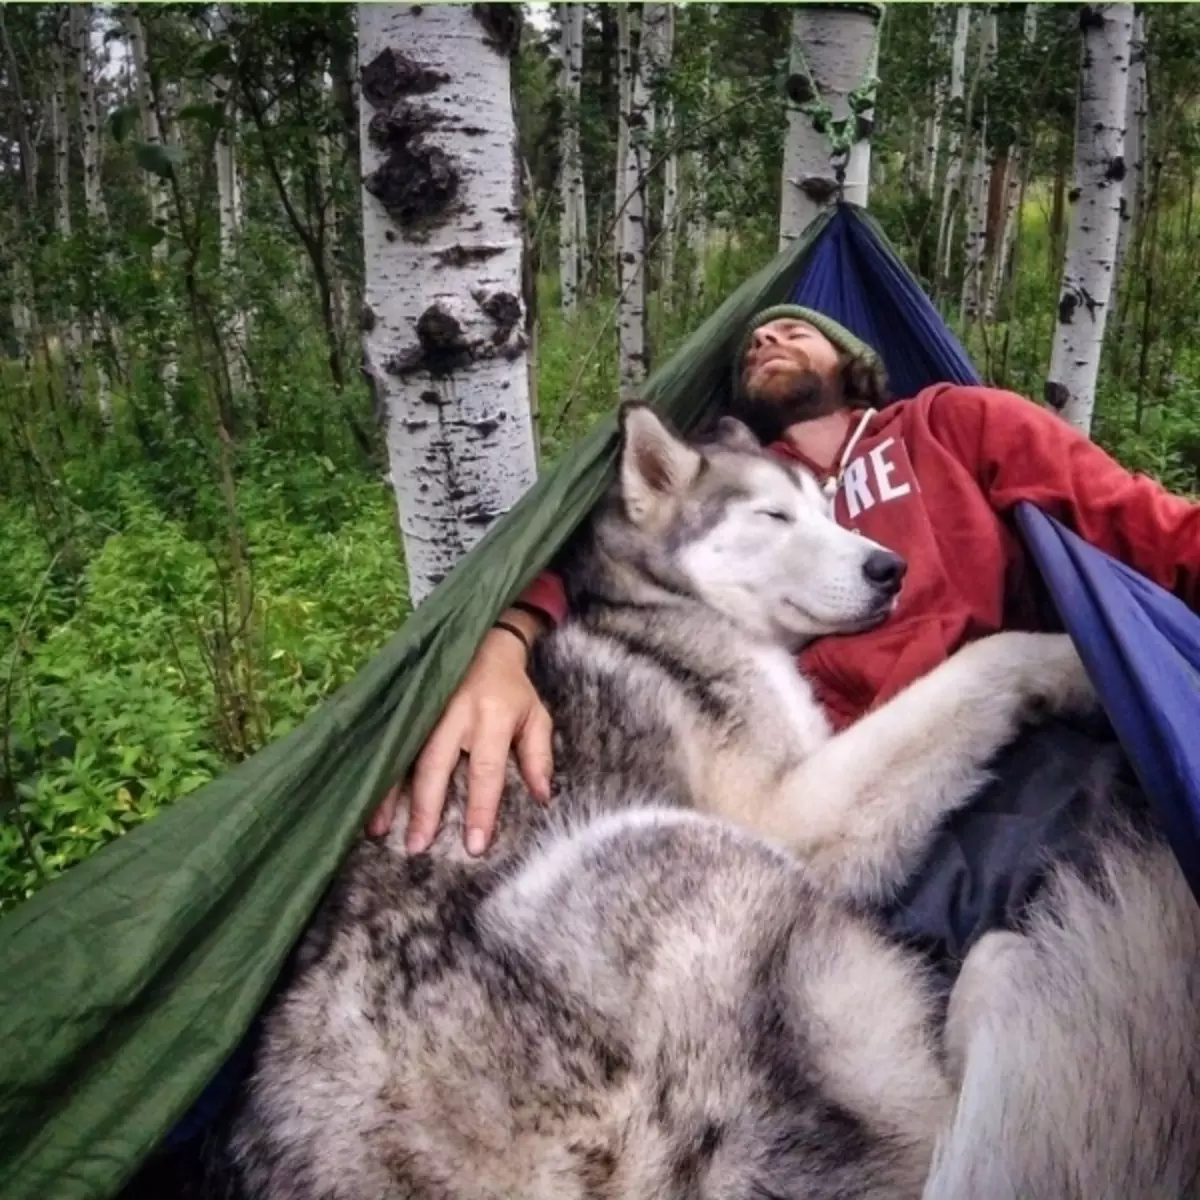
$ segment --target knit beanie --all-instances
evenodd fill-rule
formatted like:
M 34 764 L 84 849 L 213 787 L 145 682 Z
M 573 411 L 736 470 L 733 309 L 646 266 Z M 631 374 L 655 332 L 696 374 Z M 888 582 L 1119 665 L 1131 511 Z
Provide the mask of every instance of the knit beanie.
M 785 303 L 769 307 L 756 314 L 749 323 L 740 342 L 732 367 L 734 397 L 739 394 L 741 386 L 742 364 L 753 334 L 761 326 L 771 321 L 784 318 L 801 320 L 819 330 L 831 343 L 850 357 L 862 360 L 864 364 L 876 367 L 882 366 L 877 354 L 873 349 L 838 322 L 818 311 L 803 306 Z

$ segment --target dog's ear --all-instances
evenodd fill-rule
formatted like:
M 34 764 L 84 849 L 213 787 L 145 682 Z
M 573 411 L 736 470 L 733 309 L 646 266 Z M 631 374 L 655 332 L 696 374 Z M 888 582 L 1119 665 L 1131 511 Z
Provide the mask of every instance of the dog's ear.
M 697 477 L 702 465 L 701 455 L 670 432 L 656 414 L 645 404 L 631 402 L 622 406 L 619 416 L 622 439 L 619 468 L 621 493 L 628 516 L 635 524 L 642 525 L 652 521 Z
M 722 416 L 717 422 L 714 434 L 716 443 L 729 449 L 747 452 L 761 451 L 762 443 L 745 423 L 733 416 Z

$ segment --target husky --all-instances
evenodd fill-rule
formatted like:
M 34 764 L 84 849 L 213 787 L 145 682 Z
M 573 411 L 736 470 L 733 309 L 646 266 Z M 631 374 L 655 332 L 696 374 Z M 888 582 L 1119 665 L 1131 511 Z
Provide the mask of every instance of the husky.
M 225 1151 L 243 1193 L 261 1200 L 692 1200 L 804 1200 L 978 1197 L 1181 1197 L 1197 1187 L 1200 1144 L 1198 911 L 1161 839 L 1113 811 L 1091 866 L 1058 868 L 1025 928 L 987 934 L 969 954 L 947 1006 L 919 953 L 886 938 L 874 912 L 915 869 L 940 824 L 986 781 L 988 760 L 1040 713 L 1088 713 L 1096 699 L 1067 636 L 1010 632 L 979 639 L 847 730 L 833 735 L 793 656 L 809 638 L 864 629 L 888 617 L 906 568 L 893 552 L 837 525 L 813 477 L 768 455 L 746 427 L 727 417 L 706 443 L 679 440 L 645 404 L 622 408 L 617 483 L 575 541 L 566 572 L 573 616 L 537 646 L 529 670 L 556 723 L 554 803 L 538 804 L 511 765 L 493 845 L 481 859 L 463 850 L 466 776 L 460 763 L 436 842 L 415 856 L 403 849 L 404 811 L 388 840 L 357 844 L 323 902 L 265 1024 Z

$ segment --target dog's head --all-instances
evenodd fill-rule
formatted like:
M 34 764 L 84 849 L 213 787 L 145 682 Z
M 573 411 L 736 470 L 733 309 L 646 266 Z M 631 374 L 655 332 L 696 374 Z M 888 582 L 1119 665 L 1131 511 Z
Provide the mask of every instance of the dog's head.
M 768 455 L 748 427 L 733 418 L 722 418 L 713 441 L 691 445 L 681 440 L 644 404 L 628 404 L 622 408 L 618 490 L 625 520 L 638 546 L 641 566 L 671 590 L 685 591 L 754 633 L 769 635 L 794 647 L 823 634 L 856 632 L 882 622 L 893 609 L 905 569 L 904 560 L 881 546 L 837 525 L 830 504 L 811 474 Z

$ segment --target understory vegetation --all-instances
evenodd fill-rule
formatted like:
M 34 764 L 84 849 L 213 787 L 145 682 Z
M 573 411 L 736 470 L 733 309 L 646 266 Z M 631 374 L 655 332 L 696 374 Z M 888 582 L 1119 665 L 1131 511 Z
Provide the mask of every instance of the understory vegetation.
M 245 219 L 237 273 L 221 268 L 208 150 L 216 127 L 212 112 L 179 110 L 179 149 L 168 169 L 118 136 L 129 84 L 114 76 L 101 88 L 109 226 L 101 233 L 78 213 L 73 233 L 54 228 L 50 152 L 43 152 L 43 198 L 28 202 L 14 173 L 0 174 L 4 247 L 29 264 L 25 307 L 39 319 L 22 329 L 0 322 L 0 911 L 300 722 L 402 626 L 409 604 L 386 453 L 357 364 L 357 131 L 344 125 L 336 68 L 353 42 L 352 7 L 272 5 L 249 11 L 238 70 L 273 80 L 298 53 L 332 70 L 334 87 L 279 84 L 277 110 L 260 121 L 238 113 Z M 1109 325 L 1092 435 L 1122 462 L 1183 493 L 1200 494 L 1200 295 L 1194 280 L 1194 170 L 1200 151 L 1194 85 L 1183 80 L 1200 46 L 1196 15 L 1153 8 L 1151 30 L 1157 113 L 1147 188 Z M 648 318 L 653 363 L 664 361 L 721 299 L 777 251 L 782 100 L 770 81 L 786 61 L 786 16 L 742 4 L 716 7 L 737 36 L 720 37 L 725 121 L 708 121 L 708 234 L 701 264 L 681 248 L 670 280 L 654 275 Z M 527 31 L 518 114 L 534 187 L 531 227 L 538 266 L 537 420 L 544 470 L 613 406 L 619 383 L 611 255 L 598 254 L 573 316 L 561 312 L 556 274 L 556 108 L 545 32 Z M 1071 106 L 1045 106 L 1027 119 L 1035 154 L 1011 267 L 994 319 L 965 327 L 955 303 L 940 294 L 937 302 L 988 380 L 1040 401 L 1053 336 L 1063 248 L 1061 128 L 1071 128 Z M 904 158 L 931 82 L 919 32 L 884 28 L 870 209 L 931 294 L 937 203 L 914 186 Z M 585 58 L 584 162 L 588 186 L 610 198 L 612 74 L 600 64 L 612 18 L 593 12 Z M 234 68 L 196 50 L 178 6 L 164 6 L 153 51 L 161 79 L 195 83 Z M 30 97 L 52 70 L 37 41 L 57 6 L 31 5 L 7 15 L 9 36 Z M 250 313 L 238 390 L 210 334 L 235 309 Z M 675 75 L 679 107 L 700 102 L 696 53 L 682 15 Z M 75 368 L 63 332 L 72 314 L 94 314 L 105 335 Z M 142 176 L 157 171 L 176 188 L 165 230 L 150 220 Z M 1063 19 L 1060 92 L 1073 93 L 1073 22 Z M 18 141 L 17 115 L 0 104 L 4 140 Z M 597 200 L 593 220 L 598 245 L 611 218 Z M 722 154 L 720 137 L 738 139 L 739 154 Z M 329 142 L 319 179 L 315 149 Z M 103 386 L 112 417 L 95 401 Z

